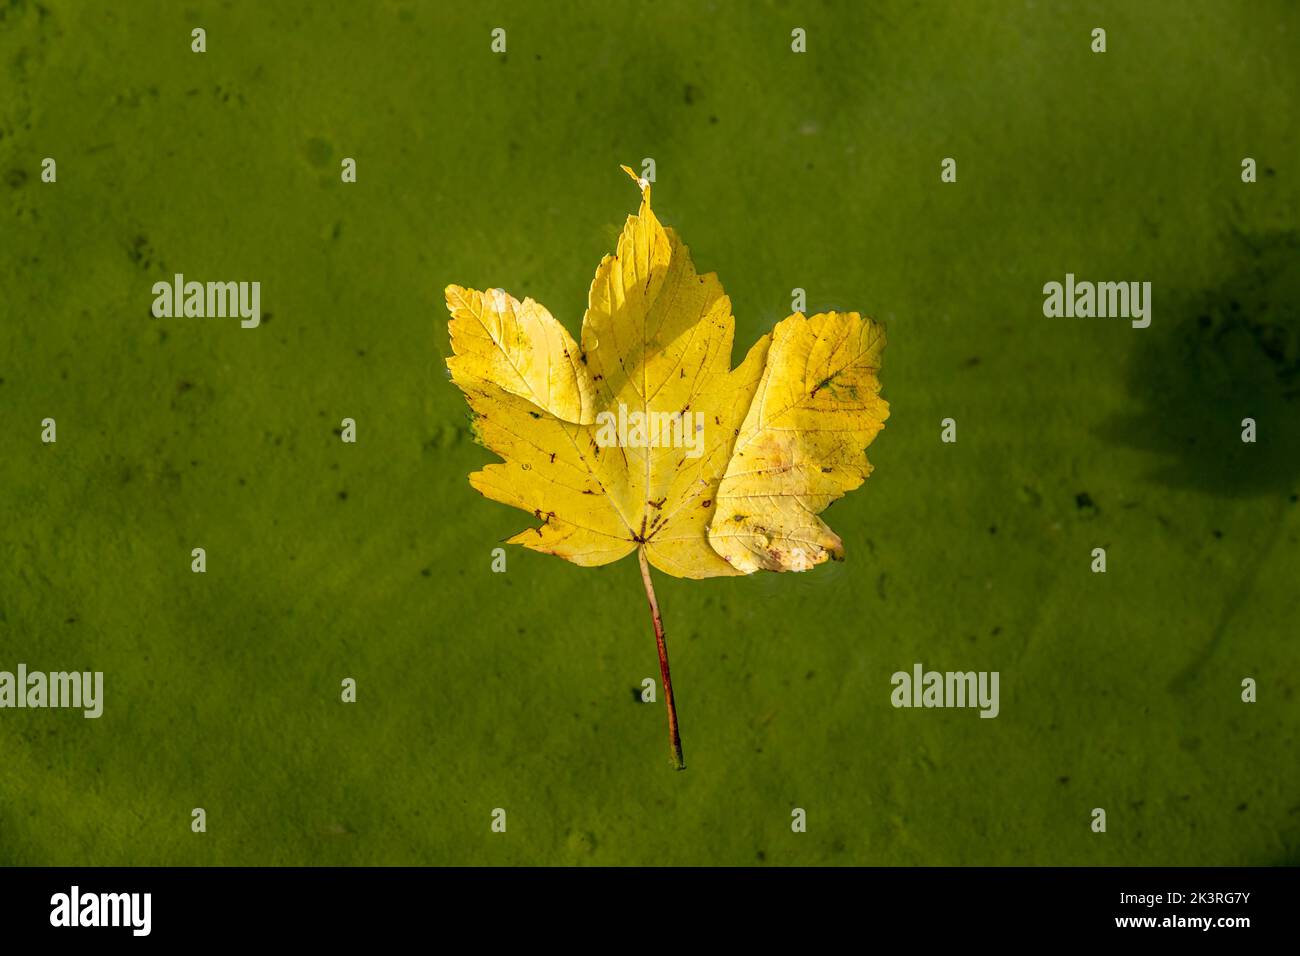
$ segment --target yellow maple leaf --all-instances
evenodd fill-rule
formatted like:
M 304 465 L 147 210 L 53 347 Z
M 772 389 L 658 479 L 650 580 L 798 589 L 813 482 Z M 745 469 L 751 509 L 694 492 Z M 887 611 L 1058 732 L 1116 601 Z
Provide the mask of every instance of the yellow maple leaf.
M 601 261 L 591 287 L 579 345 L 543 305 L 496 290 L 446 289 L 453 354 L 447 361 L 453 381 L 467 396 L 479 441 L 503 459 L 469 476 L 471 484 L 485 496 L 532 513 L 540 523 L 508 540 L 586 566 L 609 564 L 636 549 L 655 626 L 675 764 L 683 765 L 662 626 L 648 566 L 685 578 L 809 569 L 844 552 L 841 541 L 818 516 L 833 501 L 862 483 L 871 469 L 864 452 L 889 415 L 877 378 L 886 338 L 880 325 L 855 313 L 792 314 L 757 341 L 737 368 L 730 368 L 735 318 L 716 274 L 697 274 L 686 246 L 652 212 L 650 184 L 638 179 L 643 198 L 637 215 L 629 216 L 614 253 Z

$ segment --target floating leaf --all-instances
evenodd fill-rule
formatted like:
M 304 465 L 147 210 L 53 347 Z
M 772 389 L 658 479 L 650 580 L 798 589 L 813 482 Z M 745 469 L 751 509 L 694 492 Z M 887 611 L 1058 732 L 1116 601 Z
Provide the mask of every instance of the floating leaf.
M 674 762 L 684 767 L 662 624 L 648 566 L 677 577 L 698 578 L 752 573 L 757 570 L 802 571 L 844 554 L 841 541 L 818 516 L 831 502 L 863 483 L 871 469 L 864 452 L 889 414 L 877 380 L 886 336 L 878 324 L 855 313 L 792 314 L 755 343 L 739 366 L 731 368 L 734 321 L 729 300 L 715 274 L 697 274 L 685 245 L 652 212 L 649 183 L 638 179 L 643 197 L 638 215 L 629 217 L 613 254 L 602 259 L 592 284 L 579 345 L 543 306 L 502 292 L 446 288 L 453 354 L 446 364 L 474 413 L 477 439 L 503 459 L 470 476 L 471 485 L 488 497 L 532 513 L 539 523 L 509 541 L 589 567 L 613 562 L 636 549 L 656 631 Z

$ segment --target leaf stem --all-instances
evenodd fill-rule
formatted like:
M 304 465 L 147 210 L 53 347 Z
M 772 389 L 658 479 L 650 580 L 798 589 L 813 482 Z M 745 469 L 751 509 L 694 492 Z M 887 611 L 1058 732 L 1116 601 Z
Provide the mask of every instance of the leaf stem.
M 644 545 L 638 549 L 638 555 L 642 579 L 652 615 L 667 712 L 672 759 L 675 769 L 683 771 L 686 767 L 684 760 L 670 673 L 664 630 L 660 612 L 653 586 L 649 566 Z

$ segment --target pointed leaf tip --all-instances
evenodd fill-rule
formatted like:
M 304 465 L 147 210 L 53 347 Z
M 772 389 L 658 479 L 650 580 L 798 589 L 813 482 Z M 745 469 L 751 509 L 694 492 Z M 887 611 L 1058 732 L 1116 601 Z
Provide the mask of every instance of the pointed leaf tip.
M 620 168 L 631 178 L 636 182 L 641 191 L 644 200 L 648 202 L 650 198 L 650 182 L 646 179 L 638 175 L 637 172 L 627 165 L 621 165 Z

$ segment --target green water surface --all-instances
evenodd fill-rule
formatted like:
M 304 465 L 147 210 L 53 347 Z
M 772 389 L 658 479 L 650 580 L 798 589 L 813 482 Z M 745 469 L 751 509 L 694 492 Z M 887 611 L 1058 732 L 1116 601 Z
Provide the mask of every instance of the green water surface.
M 1300 130 L 1300 10 L 1294 3 L 771 3 L 7 2 L 0 21 L 0 669 L 103 670 L 106 702 L 98 721 L 67 710 L 0 710 L 0 863 L 37 864 L 1277 864 L 1300 861 L 1297 571 L 1300 567 Z M 510 546 L 506 574 L 491 572 L 491 551 L 531 518 L 475 494 L 465 477 L 493 457 L 471 441 L 464 399 L 444 375 L 448 282 L 536 297 L 576 334 L 593 272 L 638 198 L 618 165 L 656 161 L 655 208 L 732 296 L 738 357 L 807 290 L 808 309 L 858 309 L 882 319 L 890 332 L 882 379 L 893 415 L 870 451 L 876 473 L 824 516 L 845 542 L 847 561 L 806 573 L 695 582 L 658 576 L 689 770 L 670 769 L 663 706 L 639 702 L 657 655 L 634 558 L 591 570 Z M 999 671 L 1002 712 L 893 709 L 889 676 L 918 662 L 931 669 Z M 179 273 L 198 280 L 260 280 L 263 322 L 151 317 L 152 283 Z M 1152 323 L 1043 317 L 1043 283 L 1079 279 L 1152 281 Z M 346 416 L 358 422 L 355 446 L 335 433 Z M 942 158 L 957 159 L 957 183 L 940 183 Z M 507 54 L 490 51 L 492 28 L 507 29 Z M 1258 681 L 1258 703 L 1240 701 L 1243 677 Z M 190 573 L 193 547 L 206 548 L 207 573 Z M 342 158 L 356 158 L 357 183 L 340 182 Z M 957 420 L 957 443 L 940 442 L 941 419 Z M 41 182 L 42 158 L 57 159 L 57 183 Z M 339 701 L 343 678 L 357 680 L 357 703 Z M 1257 160 L 1258 182 L 1241 182 L 1242 158 Z M 1244 417 L 1257 420 L 1258 442 L 1240 442 Z M 192 28 L 206 29 L 207 53 L 191 52 Z M 1107 29 L 1107 52 L 1092 53 L 1092 28 Z M 793 28 L 807 30 L 807 53 L 790 51 Z M 791 832 L 792 809 L 807 810 L 807 833 Z M 57 419 L 57 443 L 41 443 L 44 418 Z M 508 811 L 507 833 L 489 830 L 496 807 Z M 206 809 L 207 833 L 190 831 L 194 807 Z M 1107 549 L 1107 573 L 1089 570 L 1096 547 Z

